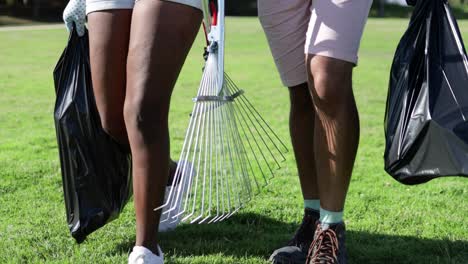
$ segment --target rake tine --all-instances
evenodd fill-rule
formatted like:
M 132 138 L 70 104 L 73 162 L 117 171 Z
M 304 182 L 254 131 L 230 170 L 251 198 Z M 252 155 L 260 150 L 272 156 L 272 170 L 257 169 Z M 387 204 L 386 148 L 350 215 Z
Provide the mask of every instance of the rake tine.
M 210 157 L 209 155 L 210 160 L 210 164 L 209 183 L 209 202 L 208 215 L 199 223 L 203 223 L 203 222 L 211 217 L 212 203 L 212 195 L 213 185 L 212 181 L 213 175 L 213 146 L 215 143 L 213 139 L 213 126 L 214 128 L 212 116 L 213 118 L 213 113 L 211 113 L 210 118 Z
M 216 181 L 215 179 L 216 189 L 216 216 L 212 219 L 216 219 L 219 215 L 220 204 L 219 203 L 219 179 L 220 175 L 219 174 L 220 166 L 219 162 L 220 162 L 218 154 L 219 154 L 219 150 L 215 151 L 215 175 Z M 220 123 L 215 121 L 217 120 L 213 120 L 215 133 L 218 135 L 219 130 L 218 128 L 219 124 Z M 219 149 L 219 138 L 215 136 L 215 143 L 216 149 L 218 149 Z M 218 102 L 214 102 L 215 106 Z M 212 221 L 207 222 L 211 224 Z
M 216 130 L 215 126 L 214 113 L 210 111 L 209 115 L 210 131 L 209 129 L 210 137 L 210 153 L 209 158 L 210 160 L 209 165 L 210 163 L 209 169 L 210 167 L 209 178 L 209 207 L 207 211 L 208 215 L 203 219 L 199 222 L 200 224 L 204 222 L 210 218 L 211 217 L 212 203 L 213 171 L 213 146 L 216 146 L 216 137 L 214 137 L 214 131 L 212 130 Z M 217 155 L 215 161 L 216 162 L 215 167 L 215 174 L 217 175 L 218 166 L 217 161 Z M 215 102 L 211 102 L 210 104 L 211 104 L 214 110 L 217 107 Z M 204 212 L 203 211 L 203 205 L 202 207 L 201 217 Z M 218 153 L 217 150 L 216 153 Z
M 188 219 L 193 215 L 194 215 L 195 209 L 195 203 L 196 205 L 198 187 L 199 179 L 201 172 L 196 174 L 195 185 L 193 197 L 190 198 L 193 200 L 193 204 L 191 213 L 182 218 L 182 221 L 186 221 Z M 197 140 L 200 139 L 200 145 L 202 149 L 203 147 L 205 134 L 204 136 L 206 120 L 205 115 L 204 113 L 201 117 L 201 128 L 199 126 L 199 131 L 201 130 L 201 134 L 199 138 L 198 135 L 198 130 L 197 133 Z M 202 151 L 198 151 L 198 157 L 197 168 L 200 168 L 200 164 L 202 160 Z M 203 110 L 206 106 L 207 102 L 202 102 Z M 184 209 L 185 211 L 185 207 L 184 205 Z M 205 173 L 205 171 L 202 172 Z
M 233 127 L 234 125 L 234 137 L 237 141 L 237 142 L 236 146 L 240 149 L 238 149 L 239 153 L 241 169 L 242 173 L 242 179 L 247 189 L 248 193 L 248 197 L 251 197 L 252 191 L 252 187 L 250 182 L 246 165 L 247 163 L 250 167 L 251 166 L 247 156 L 244 144 L 241 139 L 241 137 L 237 123 L 237 118 L 234 110 L 232 105 L 230 108 L 231 115 L 234 117 Z M 255 177 L 251 177 L 255 180 L 254 181 L 258 188 L 258 183 Z
M 269 148 L 267 143 L 261 133 L 257 127 L 249 114 L 245 108 L 241 107 L 239 108 L 242 109 L 241 114 L 242 116 L 242 111 L 244 111 L 245 115 L 247 118 L 251 125 L 249 127 L 253 128 L 253 129 L 260 140 L 262 144 L 268 151 L 270 155 L 274 160 L 278 167 L 280 169 L 280 165 L 278 161 L 270 148 Z M 258 142 L 255 136 L 254 135 L 254 131 L 253 133 L 251 129 L 252 137 L 256 142 Z M 263 157 L 266 162 L 268 163 L 263 151 L 261 151 Z M 268 165 L 271 174 L 273 174 L 273 172 L 270 166 Z M 260 151 L 260 145 L 257 145 Z M 281 152 L 281 154 L 284 160 L 284 157 Z
M 216 174 L 216 196 L 217 203 L 216 208 L 216 215 L 207 223 L 209 224 L 213 223 L 224 214 L 222 214 L 220 216 L 221 208 L 224 213 L 224 196 L 223 194 L 224 190 L 224 186 L 222 178 L 224 173 L 222 169 L 223 161 L 219 156 L 219 149 L 216 153 L 216 163 L 217 167 Z M 217 136 L 217 148 L 222 148 L 221 138 Z M 219 125 L 220 127 L 219 122 L 215 122 L 217 124 L 215 128 L 218 132 L 218 136 L 220 130 Z M 219 120 L 219 116 L 217 119 Z
M 232 141 L 231 131 L 230 129 L 229 122 L 227 122 L 226 107 L 228 106 L 224 107 L 223 108 L 222 114 L 223 116 L 223 120 L 225 120 L 225 125 L 226 129 L 225 134 L 227 134 L 227 148 L 229 155 L 230 166 L 229 166 L 231 171 L 230 175 L 227 179 L 228 185 L 229 187 L 229 179 L 230 177 L 230 185 L 233 187 L 226 189 L 230 192 L 228 193 L 229 199 L 229 209 L 228 214 L 229 214 L 232 208 L 235 207 L 236 199 L 233 199 L 236 197 L 231 196 L 231 188 L 235 193 L 239 194 L 239 193 L 236 182 L 236 177 L 237 175 L 235 165 L 236 167 L 236 161 L 235 156 L 233 153 L 235 147 Z M 232 206 L 231 204 L 232 201 Z
M 216 214 L 208 223 L 212 223 L 219 218 L 221 207 L 224 213 L 224 194 L 223 196 L 224 188 L 223 179 L 224 171 L 222 170 L 224 163 L 224 161 L 220 155 L 220 150 L 224 150 L 223 145 L 223 141 L 220 122 L 221 120 L 219 117 L 219 111 L 215 111 L 214 116 L 214 129 L 215 135 L 214 137 L 216 150 L 215 153 L 215 165 L 216 171 L 215 169 L 216 199 Z M 221 101 L 216 101 L 212 104 L 214 104 L 215 109 L 219 109 L 221 106 Z
M 278 169 L 279 168 L 281 167 L 278 161 L 272 151 L 268 146 L 268 144 L 264 137 L 255 125 L 254 127 L 254 131 L 255 129 L 256 134 L 265 147 L 268 151 L 268 152 L 273 159 L 277 165 Z M 246 113 L 247 119 L 251 122 L 252 126 L 256 123 L 252 120 L 252 119 L 248 113 Z M 254 135 L 254 134 L 251 130 L 252 136 L 256 141 L 258 141 Z M 270 170 L 270 173 L 273 174 L 273 172 L 270 166 L 268 166 Z M 240 107 L 243 111 L 247 111 L 244 108 Z M 267 162 L 266 158 L 263 154 L 263 158 L 264 157 L 266 162 Z M 281 154 L 283 158 L 284 161 L 284 157 L 281 152 Z M 268 141 L 273 143 L 271 144 L 275 144 L 271 141 Z
M 281 141 L 268 124 L 248 100 L 245 96 L 241 94 L 238 101 L 241 110 L 245 112 L 251 124 L 255 129 L 259 137 L 264 144 L 270 155 L 275 161 L 279 169 L 281 167 L 278 161 L 266 142 L 266 141 L 270 142 L 281 156 L 283 161 L 285 161 L 285 157 L 276 142 L 280 143 L 287 153 L 287 149 L 283 142 Z M 228 89 L 233 90 L 236 92 L 240 91 L 230 79 L 228 79 L 229 84 Z M 260 132 L 255 124 L 259 126 L 264 133 L 260 133 Z M 276 140 L 271 136 L 269 132 L 273 134 Z M 250 116 L 253 116 L 254 121 Z M 226 75 L 227 79 L 229 77 Z
M 211 112 L 210 115 L 210 143 L 211 141 L 210 148 L 210 182 L 209 197 L 209 201 L 208 216 L 203 219 L 200 223 L 203 223 L 211 217 L 212 207 L 212 199 L 213 191 L 212 193 L 213 179 L 213 145 L 216 149 L 218 144 L 216 135 L 217 123 L 215 119 L 215 113 Z M 218 176 L 218 151 L 215 150 L 216 155 L 214 160 L 215 164 L 215 169 L 214 174 L 216 187 L 217 211 L 219 206 L 218 197 L 219 199 L 218 192 L 217 184 Z M 213 109 L 217 107 L 218 102 L 214 101 L 216 102 L 211 102 Z
M 190 177 L 189 180 L 187 187 L 188 191 L 187 191 L 183 210 L 180 211 L 175 215 L 172 217 L 175 218 L 181 215 L 186 211 L 187 205 L 191 191 L 192 183 L 193 185 L 192 177 Z M 198 146 L 199 132 L 200 126 L 200 122 L 198 122 L 197 130 L 196 134 L 195 145 L 193 149 L 194 154 L 192 158 L 192 162 L 193 166 L 195 166 L 196 150 Z M 203 94 L 204 93 L 206 89 L 204 83 L 206 83 L 207 79 L 210 79 L 207 74 L 204 74 L 204 78 L 202 79 L 201 90 L 199 91 L 199 95 Z M 186 158 L 188 158 L 190 154 L 190 148 L 192 144 L 193 135 L 195 127 L 193 127 L 190 139 L 189 150 L 186 155 Z M 184 193 L 179 192 L 175 202 L 174 209 L 177 207 L 177 203 L 179 198 Z M 196 111 L 194 112 L 194 116 L 191 117 L 196 119 L 195 120 L 199 119 L 201 115 Z M 200 103 L 195 104 L 199 106 L 200 107 L 196 109 L 199 111 L 204 107 L 204 102 L 200 102 Z M 192 170 L 190 175 L 194 174 L 193 173 L 193 168 L 192 166 Z M 198 177 L 198 173 L 197 176 L 195 177 Z M 184 182 L 183 185 L 185 186 Z
M 259 124 L 263 124 L 267 127 L 269 132 L 275 137 L 277 143 L 278 141 L 282 147 L 283 149 L 282 152 L 276 144 L 275 147 L 278 151 L 280 154 L 289 152 L 287 147 L 277 134 L 271 127 L 264 119 L 260 113 L 258 111 L 248 99 L 246 96 L 242 95 L 240 96 L 239 96 L 244 103 L 247 104 L 252 111 L 262 122 L 258 122 Z M 226 87 L 233 89 L 235 94 L 236 93 L 241 91 L 237 86 L 227 74 L 225 74 L 225 79 L 229 85 Z M 268 135 L 270 134 L 264 129 L 265 134 Z M 282 154 L 284 161 L 286 159 L 285 158 Z M 275 141 L 271 139 L 270 139 L 273 143 Z
M 198 222 L 198 224 L 202 224 L 206 222 L 207 220 L 211 218 L 211 214 L 209 214 L 209 215 L 205 217 L 205 218 Z
M 224 212 L 224 186 L 223 182 L 224 176 L 224 170 L 221 168 L 224 168 L 224 161 L 222 153 L 224 144 L 223 139 L 221 132 L 221 120 L 219 115 L 219 111 L 214 112 L 216 120 L 215 121 L 215 131 L 216 149 L 217 147 L 216 156 L 216 198 L 217 202 L 216 209 L 216 216 L 208 223 L 213 223 L 213 221 L 217 219 L 220 215 L 221 211 Z M 221 107 L 221 102 L 215 100 L 214 104 L 217 108 Z
M 232 118 L 232 104 L 229 104 L 226 110 L 227 115 L 231 116 L 232 121 L 228 123 L 231 142 L 233 146 L 235 164 L 236 168 L 234 168 L 240 172 L 233 174 L 236 188 L 237 197 L 236 201 L 237 205 L 234 210 L 241 207 L 242 205 L 243 196 L 246 195 L 248 196 L 250 187 L 250 181 L 245 182 L 245 177 L 243 163 L 243 154 L 240 150 L 240 144 L 241 144 L 238 140 L 236 130 L 235 118 Z
M 181 195 L 187 189 L 185 185 L 187 181 L 187 175 L 186 177 L 187 167 L 187 163 L 189 159 L 190 150 L 192 143 L 192 136 L 190 136 L 189 144 L 188 149 L 187 149 L 182 152 L 180 160 L 183 160 L 183 165 L 178 164 L 178 169 L 182 167 L 182 177 L 177 188 L 177 193 L 175 199 L 173 199 L 175 198 L 171 196 L 170 195 L 168 200 L 171 199 L 170 207 L 167 211 L 167 213 L 169 213 L 175 211 L 180 203 L 182 202 Z M 189 127 L 188 133 L 193 134 L 195 126 L 195 122 L 192 122 L 193 125 Z M 193 173 L 193 166 L 190 170 L 189 178 Z M 194 117 L 190 119 L 192 121 L 197 117 Z M 172 217 L 177 219 L 177 215 L 176 215 Z M 198 109 L 198 105 L 195 110 Z M 175 212 L 176 214 L 180 212 Z M 175 176 L 178 177 L 178 175 Z
M 205 138 L 205 153 L 204 164 L 203 175 L 204 175 L 203 179 L 203 183 L 201 187 L 202 196 L 201 198 L 202 203 L 200 211 L 200 215 L 199 215 L 193 219 L 190 223 L 194 223 L 198 221 L 199 219 L 203 218 L 204 208 L 205 202 L 205 198 L 206 178 L 207 171 L 208 151 L 208 145 L 211 145 L 211 142 L 209 140 L 209 131 L 206 131 Z M 206 122 L 210 123 L 211 119 L 210 121 L 211 112 L 208 112 L 208 121 Z M 195 208 L 195 202 L 194 204 L 194 210 Z M 211 168 L 211 163 L 210 166 Z
M 265 184 L 267 184 L 267 180 L 264 172 L 258 158 L 257 157 L 256 152 L 252 152 L 255 160 L 261 172 L 265 182 Z M 251 173 L 251 175 L 254 175 L 254 173 L 252 165 L 250 161 L 251 160 L 247 158 L 247 162 L 248 162 Z M 245 130 L 243 122 L 239 122 L 241 128 L 244 135 L 247 135 L 247 132 Z M 253 150 L 249 137 L 245 137 L 249 148 Z M 260 189 L 260 187 L 256 178 L 257 177 L 253 177 L 254 180 L 258 189 Z M 234 110 L 234 113 L 236 120 L 240 120 L 239 115 Z M 245 152 L 246 152 L 244 144 L 242 144 L 242 148 L 243 147 Z
M 174 201 L 172 198 L 174 188 L 171 190 L 166 203 L 162 206 L 157 208 L 156 210 L 167 206 L 172 199 L 173 204 L 170 209 L 165 212 L 168 213 L 176 209 L 181 192 L 181 187 L 185 185 L 184 183 L 186 179 L 184 177 L 186 170 L 186 162 L 190 159 L 188 159 L 192 143 L 193 135 L 195 124 L 194 120 L 196 120 L 197 116 L 190 118 L 189 122 L 189 126 L 187 130 L 185 139 L 183 144 L 182 151 L 180 156 L 179 161 L 184 160 L 183 173 L 180 173 L 180 166 L 177 166 L 176 171 L 176 176 L 173 181 L 175 184 L 179 178 L 182 177 L 182 180 L 179 182 L 177 198 Z M 202 78 L 202 85 L 200 86 L 204 88 L 203 83 L 206 83 L 207 79 L 210 79 L 207 73 L 205 71 Z M 197 113 L 200 107 L 200 104 L 195 104 L 193 108 L 192 113 Z M 196 95 L 199 96 L 205 91 L 202 89 L 200 89 Z M 192 167 L 190 175 L 194 172 Z M 188 146 L 187 145 L 187 139 L 189 139 Z M 184 159 L 185 150 L 187 152 Z M 184 174 L 182 176 L 179 174 Z
M 180 170 L 181 166 L 178 163 L 172 185 L 175 186 L 175 184 L 179 181 L 178 187 L 177 188 L 179 193 L 180 193 L 180 189 L 183 185 L 183 181 L 185 180 L 184 173 L 181 173 Z M 171 188 L 171 190 L 168 196 L 166 203 L 159 207 L 154 209 L 155 211 L 167 207 L 173 200 L 174 188 Z M 189 123 L 189 128 L 187 131 L 186 139 L 184 141 L 179 161 L 181 161 L 184 153 L 185 151 L 187 141 L 187 137 L 189 134 L 191 126 L 192 128 L 193 121 L 191 117 Z M 162 213 L 164 214 L 168 214 L 176 208 L 170 208 Z M 184 163 L 182 171 L 185 172 L 186 161 L 184 161 Z M 197 107 L 195 104 L 193 112 Z
M 262 166 L 258 157 L 256 151 L 252 151 L 252 155 L 254 156 L 255 162 L 260 170 L 261 173 L 265 182 L 266 185 L 267 183 L 267 179 L 263 170 Z M 244 119 L 244 116 L 242 114 L 240 118 L 239 115 L 239 114 L 235 112 L 234 112 L 237 120 L 241 120 L 239 122 L 241 128 L 244 135 L 247 135 L 244 125 L 245 122 L 242 122 L 241 117 Z M 253 150 L 254 149 L 251 142 L 250 137 L 246 136 L 245 137 L 249 149 Z M 249 159 L 247 159 L 247 160 L 249 164 L 252 175 L 255 175 L 253 169 L 253 167 Z M 255 176 L 254 179 L 255 179 L 257 186 L 257 188 L 261 188 L 258 185 L 258 181 L 257 183 Z
M 243 208 L 241 207 L 238 208 L 225 218 L 226 219 L 230 218 L 231 217 L 241 209 Z
M 236 140 L 237 144 L 236 144 L 238 151 L 239 155 L 240 171 L 241 171 L 240 178 L 241 183 L 243 183 L 247 192 L 247 197 L 251 197 L 252 193 L 252 185 L 250 181 L 250 179 L 248 175 L 248 171 L 246 166 L 248 163 L 245 149 L 244 144 L 241 139 L 236 117 L 234 113 L 233 105 L 231 105 L 230 109 L 230 113 L 233 118 L 234 122 L 232 122 L 234 138 Z M 254 180 L 257 185 L 257 183 L 255 177 L 252 177 Z M 244 206 L 243 205 L 241 200 L 240 203 L 241 201 L 240 207 Z
M 186 177 L 188 177 L 184 175 L 181 179 L 178 188 L 177 186 L 177 190 L 176 199 L 172 199 L 170 204 L 170 208 L 167 211 L 168 217 L 172 218 L 173 219 L 178 219 L 178 217 L 171 214 L 177 214 L 178 212 L 178 210 L 177 205 L 180 204 L 179 198 L 180 194 L 181 193 L 182 193 L 186 190 L 185 183 L 187 181 Z M 187 170 L 187 160 L 186 162 L 185 160 L 183 165 L 181 165 L 182 171 L 182 173 L 186 174 L 185 173 Z
M 197 197 L 198 185 L 200 174 L 205 173 L 200 170 L 200 166 L 202 159 L 202 151 L 198 150 L 203 148 L 203 138 L 205 121 L 205 114 L 203 114 L 204 109 L 207 107 L 206 102 L 202 102 L 201 105 L 200 112 L 199 127 L 197 127 L 196 139 L 195 144 L 193 151 L 193 155 L 192 160 L 195 167 L 196 165 L 199 170 L 194 180 L 193 178 L 191 183 L 189 183 L 189 187 L 190 191 L 186 193 L 186 200 L 185 200 L 183 212 L 187 211 L 190 206 L 192 199 L 195 204 L 195 202 Z M 184 218 L 183 221 L 184 221 L 188 218 Z M 187 215 L 190 217 L 192 214 Z M 195 187 L 193 186 L 195 182 Z M 193 215 L 193 209 L 192 212 Z
M 230 136 L 226 138 L 228 157 L 229 157 L 228 164 L 230 171 L 230 175 L 229 173 L 227 178 L 226 176 L 226 188 L 228 197 L 227 202 L 228 200 L 228 214 L 230 213 L 233 206 L 233 205 L 230 204 L 232 203 L 231 190 L 230 186 L 236 187 L 234 186 L 236 185 L 232 183 L 232 179 L 235 177 L 233 156 L 231 151 L 232 149 L 230 140 Z M 225 129 L 228 130 L 227 125 L 226 126 L 227 121 L 225 113 L 225 107 L 223 107 L 222 112 L 221 110 L 223 116 L 224 124 L 223 128 L 227 128 Z M 230 132 L 228 131 L 224 131 L 224 129 L 222 135 L 227 135 L 225 134 Z
M 185 150 L 186 148 L 187 139 L 190 138 L 191 140 L 192 136 L 188 137 L 191 128 L 193 123 L 193 119 L 191 117 L 189 123 L 189 127 L 187 130 L 185 139 L 183 145 L 182 150 L 179 161 L 181 161 Z M 169 205 L 172 199 L 174 191 L 174 188 L 171 188 L 171 190 L 168 196 L 166 203 L 165 203 L 159 207 L 155 208 L 154 211 L 156 211 L 164 208 Z M 178 164 L 173 181 L 172 185 L 174 186 L 174 185 L 179 179 L 179 178 L 183 177 L 182 173 L 180 173 L 180 164 Z M 165 211 L 164 210 L 163 214 L 167 214 L 172 210 L 170 209 Z M 196 111 L 197 107 L 195 104 L 192 111 Z M 178 189 L 179 188 L 180 189 L 181 184 L 179 183 Z
M 247 121 L 248 118 L 252 124 L 252 121 L 248 115 L 248 113 L 244 113 L 245 111 L 246 110 L 243 111 L 239 111 L 240 115 L 241 115 L 242 119 L 245 123 L 250 134 L 251 135 L 256 147 L 257 147 L 258 151 L 261 155 L 271 174 L 273 174 L 273 171 L 267 159 L 264 154 L 260 145 L 253 132 L 251 126 L 248 126 L 249 123 Z M 258 133 L 259 133 L 258 129 L 254 126 L 254 130 Z M 245 114 L 247 117 L 247 118 L 244 116 Z
M 250 196 L 251 190 L 251 185 L 247 175 L 245 173 L 244 154 L 241 147 L 242 143 L 238 137 L 238 132 L 235 118 L 233 114 L 233 104 L 230 104 L 227 110 L 229 115 L 232 119 L 232 122 L 229 122 L 232 142 L 234 146 L 235 155 L 237 163 L 237 168 L 240 172 L 235 174 L 237 176 L 236 179 L 238 185 L 237 206 L 235 209 L 242 207 L 244 198 Z
M 226 211 L 226 203 L 229 204 L 229 200 L 225 201 L 227 197 L 225 196 L 226 180 L 227 182 L 226 171 L 222 168 L 226 168 L 224 166 L 226 156 L 225 153 L 226 153 L 225 148 L 225 143 L 223 127 L 224 121 L 221 117 L 219 112 L 217 112 L 218 118 L 220 122 L 219 126 L 218 127 L 219 131 L 218 134 L 220 138 L 221 154 L 222 152 L 221 162 L 221 166 L 220 168 L 223 176 L 220 178 L 221 182 L 220 181 L 221 189 L 222 213 L 220 217 L 224 216 L 224 215 Z M 216 222 L 217 220 L 213 221 Z
M 236 153 L 235 157 L 238 157 L 234 160 L 236 160 L 240 170 L 241 174 L 237 176 L 237 172 L 233 174 L 236 176 L 236 180 L 240 186 L 245 188 L 247 193 L 250 194 L 250 183 L 249 181 L 245 181 L 245 177 L 244 173 L 245 173 L 242 160 L 243 155 L 239 149 L 239 145 L 242 143 L 238 141 L 237 134 L 238 132 L 235 121 L 235 117 L 232 122 L 228 122 L 230 137 Z M 237 191 L 238 197 L 238 207 L 242 206 L 241 205 L 241 199 L 240 195 L 242 194 L 244 190 L 241 192 L 242 191 Z M 229 105 L 227 109 L 228 113 L 232 115 L 232 105 Z M 241 183 L 243 182 L 244 184 Z
M 201 187 L 202 197 L 202 204 L 199 217 L 198 216 L 190 222 L 194 223 L 203 217 L 204 209 L 205 196 L 206 180 L 207 166 L 208 154 L 209 136 L 209 131 L 207 131 L 206 124 L 209 124 L 212 111 L 208 111 L 203 114 L 203 119 L 202 123 L 203 123 L 201 139 L 205 138 L 203 147 L 203 140 L 201 146 L 202 149 L 205 148 L 205 153 L 204 151 L 205 156 L 203 159 L 204 166 L 203 171 L 203 183 Z M 196 208 L 197 195 L 198 185 L 198 176 L 195 187 L 195 192 L 193 200 L 193 204 L 192 213 L 186 216 L 182 221 L 183 221 L 194 215 Z M 199 163 L 200 165 L 202 152 L 200 150 L 199 157 Z M 212 102 L 205 102 L 210 109 Z M 205 118 L 207 114 L 208 118 Z
M 172 200 L 171 206 L 167 213 L 168 213 L 176 209 L 179 203 L 179 199 L 181 195 L 185 189 L 185 181 L 187 180 L 185 176 L 186 168 L 187 161 L 189 160 L 190 151 L 192 144 L 193 135 L 196 124 L 195 124 L 198 117 L 199 116 L 195 114 L 194 116 L 192 115 L 189 122 L 189 127 L 187 130 L 185 139 L 183 145 L 182 151 L 179 160 L 184 160 L 183 173 L 179 171 L 180 166 L 177 167 L 176 172 L 176 176 L 173 182 L 176 183 L 181 174 L 183 174 L 178 187 L 177 196 L 174 201 L 172 198 L 172 189 L 167 201 Z M 195 104 L 192 113 L 197 113 L 200 107 L 200 104 Z M 203 74 L 202 83 L 205 83 L 207 78 L 208 78 L 207 74 Z M 193 164 L 189 175 L 191 176 L 193 173 Z M 202 91 L 203 90 L 199 90 L 197 96 L 201 95 Z M 187 139 L 189 139 L 188 146 L 187 145 Z M 175 219 L 177 216 L 174 216 Z
M 217 219 L 220 217 L 224 216 L 224 215 L 226 208 L 227 199 L 225 191 L 226 186 L 225 182 L 227 177 L 226 178 L 225 162 L 226 164 L 225 147 L 224 149 L 225 144 L 223 135 L 222 126 L 223 125 L 222 120 L 220 117 L 220 113 L 218 111 L 217 113 L 219 122 L 218 129 L 219 129 L 218 134 L 220 142 L 220 151 L 221 155 L 220 160 L 220 172 L 221 174 L 219 180 L 220 180 L 219 185 L 221 188 L 220 187 L 221 208 L 222 209 Z M 216 221 L 215 219 L 214 222 Z

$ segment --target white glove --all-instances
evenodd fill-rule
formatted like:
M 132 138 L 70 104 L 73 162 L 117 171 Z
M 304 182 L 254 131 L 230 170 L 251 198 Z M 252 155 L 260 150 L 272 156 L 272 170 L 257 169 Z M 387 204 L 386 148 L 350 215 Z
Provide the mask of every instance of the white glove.
M 76 25 L 76 29 L 79 36 L 83 36 L 85 32 L 86 12 L 86 0 L 70 0 L 65 9 L 63 13 L 63 19 L 66 25 L 67 29 L 71 32 L 73 29 L 74 25 Z

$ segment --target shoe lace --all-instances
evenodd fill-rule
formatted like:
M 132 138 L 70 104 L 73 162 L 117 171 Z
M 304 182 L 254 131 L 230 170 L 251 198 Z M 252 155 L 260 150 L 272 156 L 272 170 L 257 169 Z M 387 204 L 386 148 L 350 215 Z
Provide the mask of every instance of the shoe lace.
M 338 263 L 337 257 L 337 253 L 339 248 L 338 240 L 335 231 L 329 228 L 324 230 L 323 231 L 319 225 L 317 228 L 318 232 L 316 237 L 313 242 L 309 250 L 309 253 L 307 259 L 307 263 L 314 264 L 334 264 Z

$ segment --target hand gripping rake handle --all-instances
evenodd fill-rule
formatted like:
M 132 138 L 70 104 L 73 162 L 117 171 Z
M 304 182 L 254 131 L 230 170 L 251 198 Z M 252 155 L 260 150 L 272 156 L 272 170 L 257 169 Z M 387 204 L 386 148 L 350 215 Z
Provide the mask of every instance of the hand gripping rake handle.
M 225 5 L 224 0 L 202 0 L 202 5 L 203 13 L 204 17 L 203 24 L 205 31 L 205 35 L 207 43 L 207 48 L 208 56 L 211 54 L 216 55 L 217 58 L 218 70 L 219 75 L 217 84 L 218 92 L 219 94 L 221 92 L 224 82 L 224 54 L 225 32 Z

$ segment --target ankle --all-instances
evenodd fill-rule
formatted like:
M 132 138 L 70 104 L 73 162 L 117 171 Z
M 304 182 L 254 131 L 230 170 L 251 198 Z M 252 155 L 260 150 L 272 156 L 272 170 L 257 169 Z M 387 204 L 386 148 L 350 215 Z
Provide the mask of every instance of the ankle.
M 338 212 L 326 210 L 327 209 L 320 208 L 320 223 L 324 225 L 331 225 L 343 222 L 343 211 L 338 211 Z
M 318 199 L 304 199 L 304 208 L 319 212 L 320 208 L 320 200 Z

